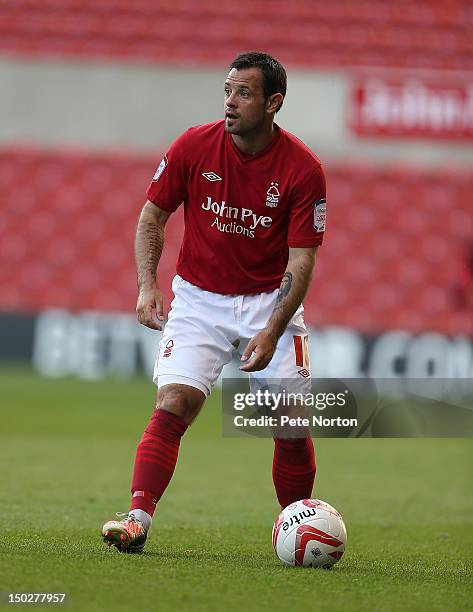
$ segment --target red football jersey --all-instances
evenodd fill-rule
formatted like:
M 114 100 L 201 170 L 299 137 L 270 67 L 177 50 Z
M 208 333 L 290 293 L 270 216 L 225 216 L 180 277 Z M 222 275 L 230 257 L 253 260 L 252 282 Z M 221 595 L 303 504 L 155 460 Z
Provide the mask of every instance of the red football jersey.
M 223 121 L 190 128 L 174 142 L 160 164 L 147 191 L 147 198 L 164 211 L 173 212 L 184 202 L 185 230 L 177 267 L 178 274 L 191 283 L 205 290 L 218 293 L 243 295 L 271 291 L 279 286 L 287 264 L 289 247 L 313 247 L 321 245 L 325 228 L 326 193 L 324 176 L 319 160 L 300 140 L 276 125 L 277 135 L 265 149 L 254 155 L 246 155 L 240 151 L 229 134 L 225 133 Z

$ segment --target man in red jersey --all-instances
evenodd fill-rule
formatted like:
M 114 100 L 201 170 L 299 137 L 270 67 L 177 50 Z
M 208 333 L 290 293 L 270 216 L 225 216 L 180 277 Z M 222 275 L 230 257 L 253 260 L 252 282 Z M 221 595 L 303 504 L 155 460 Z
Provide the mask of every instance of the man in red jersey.
M 171 146 L 155 173 L 137 226 L 135 249 L 139 292 L 136 311 L 141 324 L 163 332 L 153 377 L 158 387 L 156 407 L 137 449 L 132 482 L 132 497 L 129 512 L 120 520 L 106 522 L 102 532 L 105 542 L 124 552 L 139 552 L 143 549 L 156 505 L 171 480 L 175 467 L 182 435 L 197 416 L 225 364 L 231 360 L 234 349 L 241 351 L 242 371 L 249 373 L 250 385 L 266 379 L 292 379 L 297 390 L 308 389 L 310 374 L 302 301 L 310 284 L 318 246 L 322 243 L 325 226 L 325 181 L 319 160 L 301 141 L 275 124 L 274 117 L 282 105 L 286 92 L 286 72 L 279 62 L 265 53 L 250 52 L 239 55 L 232 63 L 224 85 L 224 120 L 188 129 Z M 274 438 L 273 481 L 281 507 L 310 496 L 315 476 L 315 456 L 309 434 L 297 439 Z M 184 203 L 185 230 L 173 285 L 175 297 L 165 327 L 162 295 L 157 282 L 156 270 L 164 244 L 164 230 L 168 217 Z

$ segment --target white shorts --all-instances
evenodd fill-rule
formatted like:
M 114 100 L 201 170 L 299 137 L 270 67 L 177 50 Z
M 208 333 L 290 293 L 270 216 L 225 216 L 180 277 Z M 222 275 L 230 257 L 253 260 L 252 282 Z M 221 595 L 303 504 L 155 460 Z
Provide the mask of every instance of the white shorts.
M 264 328 L 274 308 L 279 290 L 255 295 L 224 295 L 206 291 L 193 285 L 177 275 L 172 284 L 174 295 L 169 316 L 164 328 L 155 365 L 153 379 L 159 388 L 167 384 L 183 384 L 198 388 L 208 397 L 222 370 L 223 366 L 230 362 L 235 351 L 241 356 L 249 340 Z M 302 304 L 292 318 L 280 339 L 271 362 L 264 370 L 249 373 L 251 390 L 265 385 L 269 380 L 272 386 L 282 379 L 291 381 L 291 392 L 310 392 L 310 371 L 308 345 L 308 335 L 303 316 L 304 310 Z

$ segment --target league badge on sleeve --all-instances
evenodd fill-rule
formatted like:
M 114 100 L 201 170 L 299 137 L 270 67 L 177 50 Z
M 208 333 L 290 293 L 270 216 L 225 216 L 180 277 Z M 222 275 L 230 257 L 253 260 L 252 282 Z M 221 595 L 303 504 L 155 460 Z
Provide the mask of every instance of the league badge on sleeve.
M 153 182 L 158 181 L 161 175 L 166 167 L 168 162 L 167 157 L 166 155 L 165 155 L 159 165 L 154 175 L 152 180 Z
M 318 232 L 325 232 L 326 222 L 326 198 L 321 198 L 315 202 L 314 209 L 314 229 Z

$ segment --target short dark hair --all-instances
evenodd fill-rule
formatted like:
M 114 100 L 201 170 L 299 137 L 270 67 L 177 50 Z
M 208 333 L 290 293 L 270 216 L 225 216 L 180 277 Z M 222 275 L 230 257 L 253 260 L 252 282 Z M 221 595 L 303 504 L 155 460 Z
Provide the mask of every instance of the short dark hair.
M 260 69 L 262 73 L 262 85 L 264 94 L 266 98 L 276 93 L 280 93 L 285 97 L 287 88 L 287 76 L 284 68 L 279 61 L 267 54 L 261 52 L 252 51 L 239 54 L 231 63 L 230 68 L 238 70 L 247 69 L 255 67 Z M 282 106 L 283 102 L 281 102 L 276 111 L 277 113 Z

